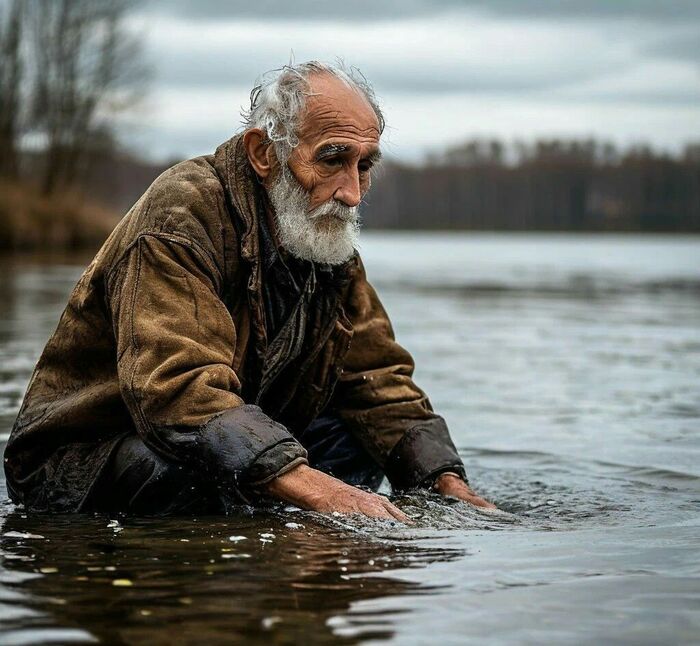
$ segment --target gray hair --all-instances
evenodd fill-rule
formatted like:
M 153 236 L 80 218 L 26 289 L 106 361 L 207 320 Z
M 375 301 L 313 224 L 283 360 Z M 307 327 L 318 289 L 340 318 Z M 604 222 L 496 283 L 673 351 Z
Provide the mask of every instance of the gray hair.
M 315 74 L 328 74 L 340 80 L 364 96 L 378 118 L 380 134 L 384 131 L 385 121 L 373 89 L 367 80 L 357 68 L 347 67 L 341 62 L 333 66 L 316 61 L 304 63 L 289 65 L 267 72 L 260 77 L 250 96 L 250 109 L 243 112 L 244 128 L 259 128 L 265 131 L 269 140 L 274 144 L 277 156 L 282 164 L 286 163 L 293 150 L 299 143 L 297 133 L 298 121 L 307 97 L 310 93 L 309 78 Z

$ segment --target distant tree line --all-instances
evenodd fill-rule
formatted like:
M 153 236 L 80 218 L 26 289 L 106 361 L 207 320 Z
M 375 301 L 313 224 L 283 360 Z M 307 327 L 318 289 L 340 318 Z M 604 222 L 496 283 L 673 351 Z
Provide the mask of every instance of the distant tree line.
M 364 221 L 367 228 L 420 229 L 598 231 L 671 231 L 700 232 L 700 144 L 687 145 L 683 152 L 675 155 L 656 152 L 643 145 L 620 150 L 611 144 L 590 140 L 554 140 L 508 146 L 499 141 L 473 140 L 430 157 L 420 165 L 389 164 L 383 170 L 369 196 Z
M 131 2 L 127 0 L 0 0 L 0 174 L 0 180 L 30 180 L 46 195 L 78 183 L 90 162 L 91 155 L 101 154 L 114 146 L 114 114 L 133 104 L 139 95 L 146 77 L 146 68 L 140 63 L 139 42 L 125 28 L 125 16 Z

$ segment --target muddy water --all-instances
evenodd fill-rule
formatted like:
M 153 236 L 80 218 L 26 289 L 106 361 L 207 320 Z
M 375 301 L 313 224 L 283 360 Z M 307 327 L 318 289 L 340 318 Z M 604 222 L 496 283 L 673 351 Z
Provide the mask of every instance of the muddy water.
M 446 235 L 372 235 L 365 236 L 362 251 L 370 275 L 392 317 L 397 335 L 417 358 L 417 377 L 449 424 L 475 486 L 505 511 L 494 516 L 431 496 L 402 497 L 396 501 L 416 522 L 412 527 L 309 514 L 286 508 L 243 509 L 233 517 L 166 520 L 29 516 L 5 501 L 0 507 L 2 570 L 0 577 L 0 643 L 222 643 L 244 638 L 251 642 L 305 643 L 394 641 L 398 643 L 696 643 L 700 627 L 700 240 L 696 238 Z M 35 361 L 87 259 L 3 258 L 0 267 L 0 435 L 7 436 Z

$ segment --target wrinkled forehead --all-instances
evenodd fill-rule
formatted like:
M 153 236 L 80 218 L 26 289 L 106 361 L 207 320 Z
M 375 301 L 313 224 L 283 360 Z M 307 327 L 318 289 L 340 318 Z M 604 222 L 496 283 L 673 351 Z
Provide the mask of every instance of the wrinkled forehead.
M 299 137 L 302 142 L 313 143 L 321 139 L 336 138 L 350 138 L 362 143 L 378 145 L 380 136 L 379 122 L 375 113 L 365 96 L 355 88 L 349 86 L 339 79 L 325 74 L 317 74 L 309 79 L 311 93 L 307 98 L 299 123 Z

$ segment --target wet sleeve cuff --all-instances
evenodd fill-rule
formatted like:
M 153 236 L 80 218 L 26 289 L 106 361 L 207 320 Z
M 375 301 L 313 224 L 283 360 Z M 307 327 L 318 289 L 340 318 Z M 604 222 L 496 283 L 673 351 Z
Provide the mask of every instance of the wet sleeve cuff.
M 247 404 L 226 411 L 210 419 L 200 429 L 200 441 L 204 459 L 213 466 L 218 488 L 240 494 L 252 486 L 262 484 L 300 464 L 307 463 L 307 452 L 284 426 L 274 421 L 257 406 Z
M 464 466 L 451 439 L 444 419 L 438 415 L 433 418 L 422 422 L 408 430 L 390 453 L 385 468 L 386 473 L 394 489 L 401 490 L 419 487 L 431 487 L 439 474 L 450 471 L 454 472 L 467 481 Z

